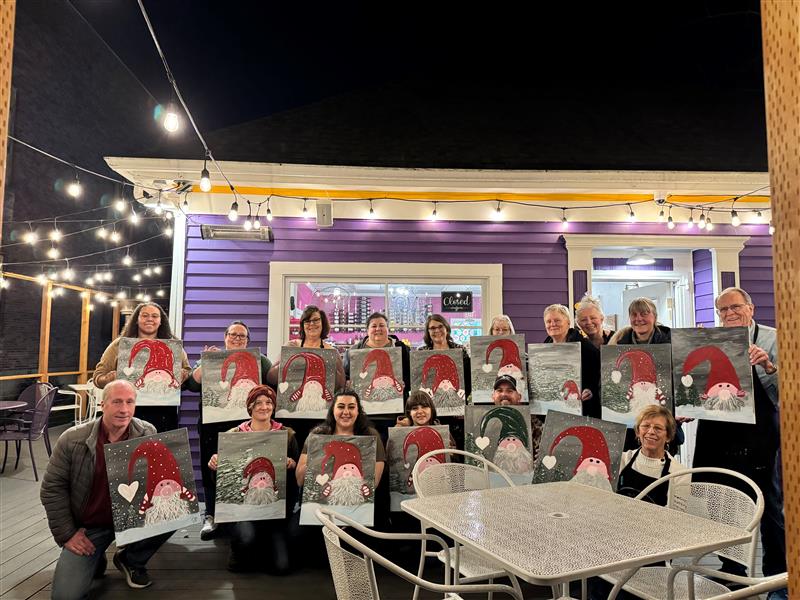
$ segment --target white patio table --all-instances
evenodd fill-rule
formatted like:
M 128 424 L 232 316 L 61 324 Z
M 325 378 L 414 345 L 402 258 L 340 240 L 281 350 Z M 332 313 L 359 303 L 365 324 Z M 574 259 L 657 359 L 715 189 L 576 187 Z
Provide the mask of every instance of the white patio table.
M 403 510 L 469 548 L 500 564 L 508 572 L 534 585 L 555 586 L 605 573 L 626 570 L 625 582 L 641 566 L 678 557 L 695 557 L 726 546 L 747 542 L 751 537 L 747 531 L 674 510 L 575 483 L 559 482 L 553 483 L 489 489 L 405 500 L 401 505 Z M 608 598 L 616 598 L 616 588 Z

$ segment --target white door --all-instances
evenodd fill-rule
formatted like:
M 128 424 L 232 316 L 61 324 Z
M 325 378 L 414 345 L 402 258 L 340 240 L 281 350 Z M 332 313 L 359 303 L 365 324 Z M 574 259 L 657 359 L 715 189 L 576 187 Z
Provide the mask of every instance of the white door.
M 653 301 L 657 309 L 658 317 L 658 322 L 670 327 L 673 327 L 673 311 L 674 307 L 673 284 L 670 282 L 658 282 L 634 288 L 631 288 L 623 291 L 623 305 L 625 308 L 627 317 L 627 308 L 633 300 L 640 297 L 644 297 Z

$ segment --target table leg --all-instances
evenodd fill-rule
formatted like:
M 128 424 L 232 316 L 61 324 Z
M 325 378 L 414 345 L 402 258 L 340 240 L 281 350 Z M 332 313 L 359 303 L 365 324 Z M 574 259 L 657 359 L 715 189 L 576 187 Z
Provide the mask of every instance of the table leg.
M 608 597 L 608 600 L 615 600 L 624 585 L 638 570 L 638 568 L 634 569 L 630 569 L 622 573 L 621 577 L 619 577 Z

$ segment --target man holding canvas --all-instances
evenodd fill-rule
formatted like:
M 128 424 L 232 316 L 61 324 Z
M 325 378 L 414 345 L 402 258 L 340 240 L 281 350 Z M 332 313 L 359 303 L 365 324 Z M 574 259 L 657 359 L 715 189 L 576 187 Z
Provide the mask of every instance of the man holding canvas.
M 114 539 L 111 501 L 103 445 L 155 434 L 154 425 L 133 417 L 136 405 L 136 390 L 128 381 L 114 380 L 103 389 L 102 416 L 93 421 L 72 427 L 62 434 L 55 446 L 42 483 L 40 495 L 54 539 L 63 549 L 57 564 L 52 586 L 52 599 L 84 598 L 88 594 L 93 578 L 103 577 L 106 566 L 105 551 Z M 152 585 L 144 565 L 170 536 L 171 532 L 128 545 L 116 551 L 113 560 L 115 565 L 124 575 L 129 586 L 133 588 L 143 588 Z
M 765 507 L 761 523 L 763 554 L 762 569 L 766 577 L 786 571 L 785 527 L 783 518 L 780 467 L 779 391 L 778 382 L 777 333 L 774 328 L 759 324 L 753 318 L 755 307 L 749 294 L 741 288 L 731 287 L 722 291 L 714 303 L 723 327 L 748 327 L 751 343 L 748 352 L 753 371 L 756 419 L 756 425 L 701 420 L 698 426 L 696 447 L 693 466 L 710 466 L 726 468 L 742 473 L 755 481 L 764 495 Z M 723 558 L 723 571 L 744 575 L 745 567 Z M 788 597 L 785 589 L 769 594 L 770 600 Z M 728 479 L 720 483 L 732 484 Z

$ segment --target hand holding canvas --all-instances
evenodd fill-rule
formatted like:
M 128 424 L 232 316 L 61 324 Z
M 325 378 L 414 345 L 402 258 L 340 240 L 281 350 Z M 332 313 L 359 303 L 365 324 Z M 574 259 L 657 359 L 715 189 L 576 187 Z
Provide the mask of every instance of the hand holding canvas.
M 593 396 L 592 391 L 588 389 L 584 389 L 581 394 L 581 401 L 584 402 L 591 400 Z
M 77 555 L 82 556 L 90 556 L 94 553 L 96 549 L 94 545 L 85 533 L 85 528 L 80 528 L 64 545 L 68 550 Z
M 763 349 L 752 343 L 749 348 L 749 360 L 751 365 L 754 366 L 760 365 L 765 371 L 769 375 L 773 374 L 777 369 L 777 366 L 770 361 L 768 353 Z
M 208 463 L 208 466 L 210 470 L 216 471 L 218 466 L 218 454 L 213 454 Z

